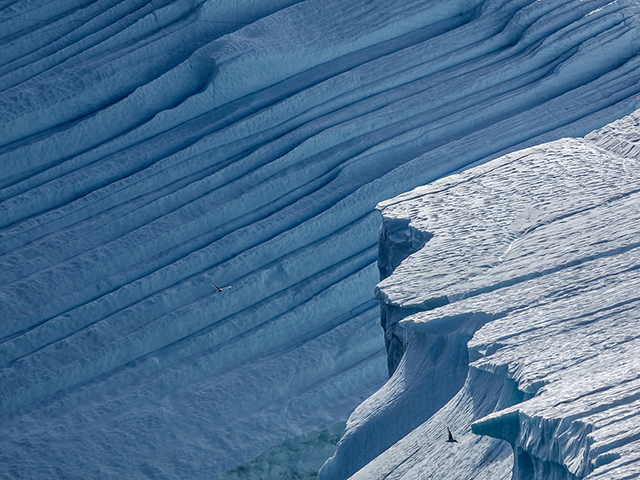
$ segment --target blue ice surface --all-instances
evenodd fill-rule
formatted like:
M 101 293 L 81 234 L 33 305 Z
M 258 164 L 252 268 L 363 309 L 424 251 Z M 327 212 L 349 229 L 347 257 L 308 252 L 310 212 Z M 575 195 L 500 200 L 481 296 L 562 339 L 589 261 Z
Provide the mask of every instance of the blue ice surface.
M 379 277 L 376 265 L 379 219 L 376 203 L 467 166 L 522 147 L 571 135 L 582 135 L 636 109 L 639 97 L 637 5 L 629 1 L 460 1 L 209 1 L 145 2 L 20 0 L 0 3 L 0 363 L 0 414 L 3 429 L 0 470 L 23 478 L 163 475 L 172 478 L 215 477 L 291 437 L 339 423 L 387 379 L 385 351 L 373 289 Z M 232 287 L 217 293 L 210 284 Z

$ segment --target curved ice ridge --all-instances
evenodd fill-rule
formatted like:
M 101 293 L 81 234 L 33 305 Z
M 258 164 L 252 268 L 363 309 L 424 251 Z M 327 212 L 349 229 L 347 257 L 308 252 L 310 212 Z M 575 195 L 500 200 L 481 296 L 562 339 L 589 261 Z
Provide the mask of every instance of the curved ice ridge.
M 583 135 L 635 110 L 640 104 L 640 7 L 632 0 L 375 0 L 239 0 L 21 0 L 0 2 L 0 400 L 0 471 L 23 478 L 122 476 L 214 477 L 291 438 L 338 423 L 386 380 L 384 345 L 372 292 L 380 276 L 375 266 L 380 219 L 375 204 L 464 167 L 528 146 L 570 135 Z M 231 287 L 218 294 L 209 284 Z
M 578 139 L 564 139 L 519 151 L 417 189 L 380 205 L 386 223 L 409 223 L 432 236 L 423 248 L 409 256 L 379 285 L 380 297 L 408 313 L 399 323 L 406 333 L 406 353 L 389 383 L 354 411 L 336 454 L 325 466 L 328 472 L 362 463 L 353 478 L 511 478 L 517 480 L 636 478 L 640 473 L 640 334 L 640 298 L 637 291 L 640 284 L 640 188 L 640 111 Z M 414 400 L 430 414 L 402 435 L 398 435 L 407 421 L 388 399 L 410 395 L 426 378 L 433 388 Z M 451 334 L 468 337 L 461 358 L 470 362 L 463 387 L 452 354 L 439 365 L 425 361 L 437 354 L 439 339 Z M 432 412 L 431 403 L 452 383 L 461 387 L 438 412 Z M 506 461 L 499 444 L 483 447 L 481 435 L 507 441 L 513 449 L 512 461 Z M 445 424 L 453 426 L 462 445 L 454 448 L 442 446 Z M 410 313 L 436 298 L 448 298 L 447 303 L 432 309 Z M 358 439 L 360 456 L 353 460 L 348 456 L 354 449 L 351 439 Z M 385 437 L 388 450 L 371 455 L 371 450 L 386 442 L 377 437 Z

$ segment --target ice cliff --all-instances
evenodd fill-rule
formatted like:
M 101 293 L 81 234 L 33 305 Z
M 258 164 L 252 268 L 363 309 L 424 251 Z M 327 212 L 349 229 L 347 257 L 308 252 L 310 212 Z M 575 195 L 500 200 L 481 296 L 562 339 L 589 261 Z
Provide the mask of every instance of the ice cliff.
M 324 467 L 321 478 L 402 479 L 630 479 L 640 477 L 640 111 L 580 138 L 568 138 L 519 151 L 379 204 L 384 218 L 381 240 L 382 259 L 394 259 L 395 270 L 376 287 L 390 330 L 401 343 L 388 343 L 389 359 L 402 358 L 389 382 L 353 412 L 336 454 Z M 427 243 L 407 257 L 408 246 L 426 237 Z M 447 425 L 456 433 L 458 444 L 445 443 Z M 398 355 L 399 345 L 407 349 Z
M 633 0 L 240 0 L 0 0 L 0 429 L 0 478 L 218 478 L 287 455 L 305 444 L 324 452 L 350 413 L 386 381 L 388 371 L 411 371 L 416 365 L 398 362 L 420 352 L 404 351 L 406 331 L 394 306 L 385 313 L 386 338 L 379 327 L 379 307 L 373 296 L 378 274 L 378 203 L 470 165 L 561 137 L 585 135 L 640 107 L 640 6 Z M 465 379 L 466 361 L 453 366 L 444 392 L 423 411 L 408 398 L 403 403 L 423 415 L 441 408 Z M 473 332 L 454 329 L 441 343 L 448 356 L 463 349 Z M 417 234 L 401 247 L 401 256 L 435 240 Z M 408 225 L 388 229 L 391 242 Z M 436 365 L 442 357 L 434 354 L 423 362 Z M 384 268 L 398 267 L 395 253 Z M 399 426 L 398 439 L 414 421 Z M 387 362 L 386 345 L 395 355 Z M 415 383 L 419 392 L 433 388 Z

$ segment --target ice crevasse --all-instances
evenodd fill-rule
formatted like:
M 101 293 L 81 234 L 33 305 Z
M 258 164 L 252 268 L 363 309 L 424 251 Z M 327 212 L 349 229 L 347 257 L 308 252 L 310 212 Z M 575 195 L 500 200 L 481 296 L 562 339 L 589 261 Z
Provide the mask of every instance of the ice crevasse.
M 335 455 L 324 466 L 319 478 L 380 479 L 384 478 L 535 479 L 631 479 L 640 476 L 640 241 L 640 111 L 580 138 L 567 138 L 513 153 L 379 204 L 385 220 L 381 234 L 382 266 L 391 264 L 395 270 L 377 286 L 377 296 L 383 303 L 389 362 L 394 374 L 385 386 L 356 409 Z M 460 443 L 445 443 L 447 425 Z

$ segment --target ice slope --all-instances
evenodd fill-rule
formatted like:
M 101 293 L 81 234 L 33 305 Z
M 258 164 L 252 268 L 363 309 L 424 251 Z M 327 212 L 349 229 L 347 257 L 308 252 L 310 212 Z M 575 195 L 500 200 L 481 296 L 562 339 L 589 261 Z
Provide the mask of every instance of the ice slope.
M 640 477 L 640 315 L 640 187 L 640 111 L 578 139 L 568 138 L 519 151 L 381 203 L 386 231 L 405 241 L 420 232 L 431 235 L 425 246 L 409 256 L 376 288 L 388 311 L 394 313 L 396 335 L 403 337 L 407 349 L 389 383 L 354 411 L 335 456 L 324 467 L 320 478 L 340 478 L 330 473 L 364 466 L 351 479 L 431 478 L 436 479 L 628 479 Z M 459 444 L 446 444 L 446 426 L 456 433 Z M 452 391 L 459 387 L 441 407 L 433 406 L 445 392 Z M 397 242 L 382 245 L 387 254 Z M 453 374 L 450 364 L 465 364 Z M 374 452 L 366 465 L 356 465 Z
M 638 5 L 632 1 L 433 0 L 177 1 L 1 0 L 0 5 L 0 263 L 0 475 L 10 478 L 146 476 L 181 478 L 216 477 L 287 441 L 333 428 L 387 379 L 385 347 L 372 290 L 377 281 L 378 202 L 468 165 L 547 140 L 585 134 L 637 109 L 640 98 Z M 216 294 L 209 283 L 233 287 Z

